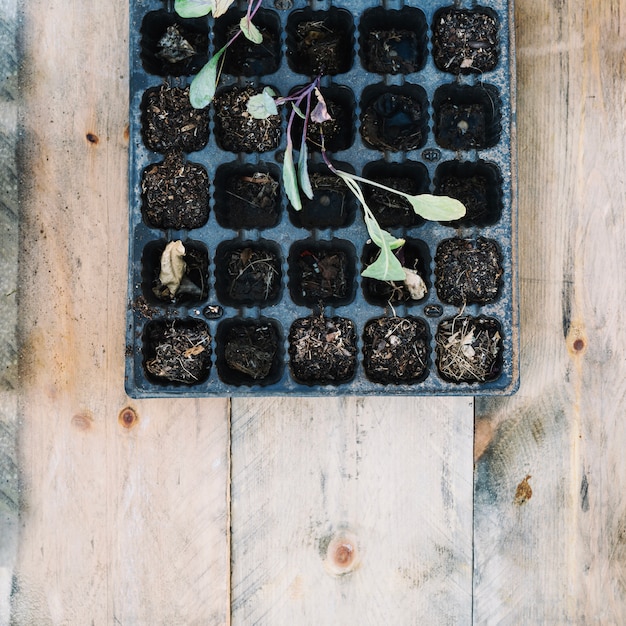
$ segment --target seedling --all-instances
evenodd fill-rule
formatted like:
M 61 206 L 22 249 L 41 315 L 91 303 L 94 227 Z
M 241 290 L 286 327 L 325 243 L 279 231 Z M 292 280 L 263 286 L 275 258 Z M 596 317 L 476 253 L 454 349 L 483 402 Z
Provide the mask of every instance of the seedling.
M 252 42 L 258 44 L 262 42 L 263 38 L 261 33 L 251 21 L 261 7 L 263 0 L 249 1 L 246 14 L 241 18 L 238 29 L 222 48 L 217 51 L 195 77 L 190 86 L 190 102 L 194 108 L 201 109 L 209 105 L 214 97 L 224 54 L 230 45 L 242 34 Z M 182 18 L 193 18 L 202 17 L 211 13 L 216 20 L 225 13 L 236 0 L 175 0 L 175 10 Z
M 262 119 L 278 113 L 278 106 L 288 103 L 292 105 L 287 128 L 287 143 L 283 163 L 283 182 L 286 195 L 296 212 L 302 209 L 300 191 L 311 200 L 313 196 L 307 166 L 309 156 L 306 143 L 308 122 L 321 123 L 331 119 L 319 87 L 321 77 L 317 76 L 309 85 L 286 97 L 276 97 L 272 90 L 266 87 L 262 93 L 250 98 L 246 109 L 255 118 Z M 373 243 L 380 248 L 380 253 L 375 261 L 362 272 L 362 276 L 384 281 L 405 281 L 415 289 L 415 277 L 402 265 L 394 252 L 404 245 L 405 240 L 394 236 L 381 228 L 374 214 L 368 205 L 359 183 L 375 186 L 402 197 L 409 202 L 415 213 L 428 220 L 441 221 L 452 221 L 463 217 L 466 211 L 463 203 L 451 197 L 426 194 L 413 195 L 399 191 L 376 182 L 335 168 L 327 154 L 322 134 L 321 154 L 328 168 L 345 183 L 362 205 L 366 227 Z M 304 120 L 299 149 L 298 167 L 296 171 L 293 155 L 292 127 L 297 114 Z M 317 101 L 313 107 L 313 95 Z

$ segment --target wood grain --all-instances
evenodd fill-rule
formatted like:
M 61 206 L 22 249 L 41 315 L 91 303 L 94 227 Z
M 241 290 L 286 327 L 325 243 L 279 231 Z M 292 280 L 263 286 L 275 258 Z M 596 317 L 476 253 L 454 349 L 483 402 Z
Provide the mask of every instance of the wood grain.
M 511 399 L 478 402 L 475 537 L 475 623 L 480 624 L 626 624 L 626 463 L 623 449 L 626 436 L 624 413 L 626 366 L 622 353 L 626 337 L 622 307 L 626 300 L 624 261 L 626 187 L 624 183 L 625 158 L 624 139 L 626 91 L 626 3 L 618 0 L 569 2 L 517 1 L 519 170 L 522 381 L 519 393 Z
M 17 297 L 18 219 L 16 153 L 17 131 L 17 52 L 16 48 L 17 14 L 16 0 L 0 0 L 0 624 L 9 624 L 9 601 L 13 571 L 17 550 L 18 506 L 17 433 Z
M 471 618 L 472 418 L 472 400 L 466 398 L 446 399 L 388 398 L 362 399 L 234 400 L 232 430 L 232 624 L 272 625 L 371 624 L 468 624 Z
M 228 548 L 228 401 L 129 401 L 124 392 L 124 334 L 126 303 L 127 214 L 127 53 L 128 3 L 94 3 L 33 0 L 21 6 L 21 147 L 20 373 L 21 377 L 19 450 L 21 511 L 20 546 L 15 572 L 12 617 L 15 624 L 223 624 L 227 621 L 229 569 Z

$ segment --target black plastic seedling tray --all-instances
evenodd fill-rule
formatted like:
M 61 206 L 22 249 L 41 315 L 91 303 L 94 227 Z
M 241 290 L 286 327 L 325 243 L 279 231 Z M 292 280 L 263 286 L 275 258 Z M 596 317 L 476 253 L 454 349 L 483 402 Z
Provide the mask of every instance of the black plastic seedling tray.
M 253 62 L 224 66 L 217 95 L 235 85 L 271 86 L 280 95 L 309 82 L 316 70 L 298 48 L 305 36 L 312 45 L 320 34 L 304 35 L 297 28 L 302 19 L 319 22 L 324 30 L 338 29 L 342 52 L 333 75 L 324 75 L 321 82 L 327 101 L 340 102 L 342 134 L 331 148 L 333 162 L 360 175 L 407 178 L 417 191 L 453 195 L 461 193 L 475 205 L 464 219 L 451 224 L 428 222 L 403 214 L 385 225 L 394 235 L 406 238 L 405 254 L 426 280 L 428 295 L 418 300 L 390 302 L 390 288 L 360 276 L 371 249 L 360 206 L 349 194 L 338 200 L 328 188 L 316 196 L 316 203 L 296 215 L 280 188 L 275 212 L 256 221 L 230 210 L 228 186 L 234 175 L 250 178 L 270 173 L 279 182 L 286 139 L 286 112 L 282 111 L 282 133 L 278 147 L 258 154 L 225 150 L 215 103 L 208 108 L 208 143 L 199 147 L 193 143 L 196 130 L 183 129 L 192 140 L 170 155 L 146 129 L 147 93 L 163 85 L 185 88 L 224 38 L 227 18 L 183 20 L 174 13 L 173 1 L 135 0 L 130 3 L 130 202 L 129 289 L 125 388 L 132 397 L 180 397 L 262 395 L 489 395 L 513 393 L 518 386 L 515 157 L 515 89 L 512 1 L 432 0 L 397 1 L 349 0 L 267 0 L 254 23 L 276 33 L 277 41 Z M 144 177 L 167 158 L 178 158 L 182 169 L 187 163 L 200 164 L 208 181 L 205 211 L 190 228 L 181 227 L 175 217 L 155 226 L 142 187 Z M 477 304 L 472 294 L 461 301 L 438 283 L 438 260 L 454 237 L 471 241 L 470 250 L 490 245 L 499 259 L 492 290 Z M 370 123 L 365 112 L 374 99 L 385 94 L 407 95 L 422 111 L 419 144 L 406 151 L 388 150 L 363 138 L 362 126 Z M 391 316 L 417 321 L 415 351 L 426 368 L 407 382 L 382 382 L 372 368 L 379 346 L 391 343 L 406 323 L 376 335 L 376 319 Z M 349 321 L 323 322 L 327 339 L 355 340 L 354 347 L 341 350 L 348 361 L 338 365 L 334 381 L 325 371 L 311 381 L 302 378 L 307 356 L 294 360 L 297 327 L 317 325 L 322 315 Z M 160 255 L 168 241 L 183 240 L 188 261 L 196 267 L 195 292 L 172 301 L 159 298 L 154 291 Z M 466 332 L 457 356 L 480 349 L 475 338 L 487 331 L 497 335 L 490 373 L 485 379 L 456 381 L 446 374 L 445 361 L 457 358 L 440 352 L 452 334 Z M 170 380 L 152 364 L 156 352 L 168 343 L 164 336 L 180 330 L 189 345 L 181 358 L 202 354 L 200 369 L 192 371 L 184 383 Z M 342 288 L 323 298 L 308 292 L 309 274 L 324 272 L 324 257 L 343 254 L 347 264 Z M 235 293 L 233 286 L 242 267 L 255 262 L 272 264 L 265 292 Z M 230 365 L 228 356 L 236 336 L 261 349 L 249 357 L 268 360 L 261 376 Z M 474 41 L 457 25 L 449 42 L 447 15 L 461 11 L 463 21 L 486 15 L 496 27 L 486 40 Z M 166 33 L 183 33 L 194 53 L 163 60 L 159 47 Z M 455 269 L 459 281 L 472 272 L 471 256 L 452 251 L 461 262 Z M 325 173 L 321 157 L 312 149 L 310 171 Z M 186 202 L 187 191 L 167 189 L 174 201 Z M 380 45 L 388 57 L 372 61 L 372 49 Z M 380 43 L 380 32 L 403 31 Z M 479 186 L 467 192 L 466 181 L 472 179 Z M 246 2 L 232 9 L 242 15 Z

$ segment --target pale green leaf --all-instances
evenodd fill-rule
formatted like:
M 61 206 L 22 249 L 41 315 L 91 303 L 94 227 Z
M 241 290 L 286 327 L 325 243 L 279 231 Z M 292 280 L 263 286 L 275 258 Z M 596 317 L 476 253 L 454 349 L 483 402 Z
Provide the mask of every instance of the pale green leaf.
M 400 262 L 389 248 L 382 247 L 379 255 L 375 261 L 362 271 L 361 275 L 367 278 L 371 278 L 383 281 L 403 281 L 405 277 L 404 270 Z
M 193 80 L 190 86 L 190 102 L 193 107 L 197 109 L 205 108 L 213 99 L 216 91 L 218 76 L 218 65 L 221 57 L 227 48 L 224 47 L 218 51 L 200 71 Z
M 309 199 L 313 199 L 313 192 L 308 171 L 308 164 L 307 160 L 308 156 L 308 150 L 305 142 L 303 142 L 300 148 L 298 167 L 298 173 L 299 185 L 303 192 Z
M 292 102 L 292 107 L 294 112 L 301 118 L 305 121 L 306 117 L 299 107 L 298 107 L 293 103 Z
M 409 202 L 412 206 L 414 211 L 423 218 L 432 221 L 452 221 L 462 218 L 466 213 L 465 207 L 459 200 L 446 196 L 437 196 L 429 194 L 421 194 L 412 196 L 407 194 L 402 194 Z
M 240 23 L 240 28 L 245 37 L 254 43 L 259 44 L 263 42 L 263 37 L 261 33 L 258 29 L 246 15 L 241 18 Z
M 283 184 L 286 195 L 295 211 L 300 211 L 302 207 L 301 199 L 299 193 L 297 179 L 297 175 L 293 159 L 292 146 L 288 145 L 286 151 L 285 149 L 283 164 Z
M 214 18 L 218 18 L 226 12 L 235 1 L 236 0 L 213 0 L 214 6 L 212 14 Z
M 215 0 L 175 0 L 174 9 L 177 14 L 184 18 L 195 18 L 204 16 L 212 12 L 215 6 Z
M 273 97 L 274 93 L 272 89 L 266 86 L 261 93 L 251 96 L 247 103 L 246 107 L 249 114 L 256 119 L 266 119 L 273 115 L 278 115 L 278 110 L 275 101 Z

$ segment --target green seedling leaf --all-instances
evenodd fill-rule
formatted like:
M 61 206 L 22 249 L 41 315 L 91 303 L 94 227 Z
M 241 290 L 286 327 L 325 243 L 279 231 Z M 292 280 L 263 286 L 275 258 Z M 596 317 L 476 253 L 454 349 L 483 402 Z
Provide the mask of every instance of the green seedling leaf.
M 293 159 L 292 147 L 289 142 L 284 154 L 283 167 L 283 184 L 286 195 L 295 211 L 300 211 L 302 207 L 301 199 L 299 193 L 297 179 L 297 175 Z
M 421 194 L 413 196 L 406 194 L 401 194 L 407 199 L 412 206 L 415 213 L 428 220 L 435 221 L 452 221 L 462 218 L 466 213 L 466 208 L 459 200 L 446 196 L 437 196 L 429 194 Z
M 209 105 L 214 97 L 217 85 L 218 75 L 218 65 L 220 60 L 226 49 L 225 46 L 218 51 L 200 71 L 193 80 L 190 86 L 190 102 L 193 107 L 197 109 L 202 109 Z
M 400 262 L 390 249 L 386 247 L 382 247 L 379 255 L 375 261 L 362 271 L 361 276 L 383 281 L 403 281 L 405 277 L 404 270 Z
M 275 93 L 270 87 L 265 87 L 262 92 L 251 97 L 248 101 L 246 107 L 251 116 L 256 119 L 266 119 L 273 115 L 278 115 L 278 110 L 274 99 Z
M 254 43 L 259 44 L 263 42 L 263 37 L 261 33 L 258 29 L 246 15 L 241 18 L 240 23 L 240 28 L 245 37 Z
M 292 105 L 293 110 L 301 119 L 306 120 L 306 116 L 305 115 L 298 106 L 296 106 L 293 102 Z
M 364 194 L 352 175 L 335 170 L 335 171 L 351 190 L 363 206 L 365 223 L 369 234 L 374 244 L 380 248 L 380 253 L 376 260 L 362 272 L 361 276 L 384 281 L 403 281 L 405 277 L 405 272 L 400 262 L 392 251 L 405 244 L 405 240 L 396 238 L 381 228 L 365 200 Z
M 175 0 L 174 9 L 177 14 L 184 18 L 195 18 L 204 16 L 213 11 L 215 7 L 215 0 Z
M 313 192 L 308 171 L 308 150 L 305 142 L 303 142 L 300 148 L 298 167 L 298 176 L 300 188 L 307 198 L 313 199 Z

